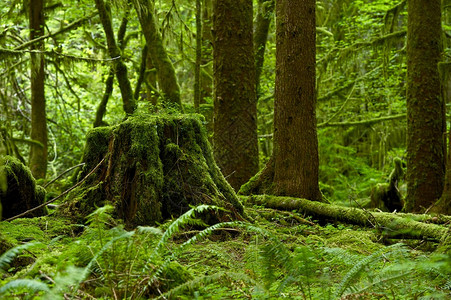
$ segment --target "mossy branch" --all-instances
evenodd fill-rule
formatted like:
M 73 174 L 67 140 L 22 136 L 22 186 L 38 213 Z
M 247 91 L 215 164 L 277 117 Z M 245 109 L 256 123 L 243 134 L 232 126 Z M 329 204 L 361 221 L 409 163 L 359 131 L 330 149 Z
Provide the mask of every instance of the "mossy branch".
M 97 15 L 97 11 L 85 17 L 79 19 L 67 25 L 66 27 L 62 28 L 56 32 L 47 34 L 26 42 L 14 48 L 14 50 L 20 50 L 28 47 L 31 45 L 48 38 L 52 38 L 58 35 L 62 34 L 78 27 L 82 25 L 82 24 L 96 15 Z
M 398 114 L 394 115 L 388 116 L 383 117 L 366 120 L 357 121 L 341 122 L 325 122 L 317 125 L 318 128 L 325 127 L 339 127 L 360 126 L 366 126 L 381 122 L 390 120 L 394 120 L 406 118 L 406 114 Z

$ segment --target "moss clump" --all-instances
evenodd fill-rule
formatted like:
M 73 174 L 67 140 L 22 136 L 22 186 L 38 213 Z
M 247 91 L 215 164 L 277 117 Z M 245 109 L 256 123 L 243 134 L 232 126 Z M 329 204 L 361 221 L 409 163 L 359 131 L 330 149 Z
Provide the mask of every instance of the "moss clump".
M 30 209 L 42 204 L 45 198 L 45 189 L 37 185 L 29 169 L 18 160 L 18 159 L 11 156 L 4 156 L 1 161 L 0 172 L 6 179 L 6 189 L 2 188 L 0 190 L 0 202 L 2 206 L 2 219 L 13 217 Z M 28 214 L 27 217 L 33 217 L 45 215 L 47 213 L 46 208 L 43 207 Z
M 216 164 L 203 125 L 203 119 L 196 115 L 141 115 L 134 116 L 115 126 L 94 129 L 89 132 L 83 160 L 86 164 L 78 175 L 79 181 L 96 167 L 103 158 L 108 158 L 85 182 L 80 188 L 71 193 L 66 204 L 62 205 L 60 211 L 68 215 L 85 216 L 93 211 L 98 206 L 108 203 L 115 205 L 115 214 L 131 226 L 154 224 L 168 218 L 180 215 L 189 209 L 190 205 L 211 204 L 226 207 L 235 215 L 243 213 L 243 208 L 232 188 L 227 183 Z

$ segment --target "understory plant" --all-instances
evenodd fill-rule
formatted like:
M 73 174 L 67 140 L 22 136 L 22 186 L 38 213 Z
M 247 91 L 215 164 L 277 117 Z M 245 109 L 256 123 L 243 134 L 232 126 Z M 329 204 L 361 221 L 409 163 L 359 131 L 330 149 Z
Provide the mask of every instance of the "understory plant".
M 201 205 L 190 210 L 178 218 L 156 227 L 141 227 L 128 231 L 111 216 L 113 208 L 109 206 L 101 207 L 89 216 L 83 233 L 61 249 L 39 243 L 29 243 L 12 248 L 0 257 L 0 270 L 7 276 L 8 266 L 19 253 L 46 246 L 51 258 L 39 259 L 25 270 L 12 277 L 0 280 L 0 298 L 53 299 L 87 298 L 92 299 L 241 299 L 246 298 L 263 299 L 445 299 L 450 296 L 451 260 L 449 255 L 427 255 L 416 252 L 401 244 L 382 247 L 370 254 L 357 253 L 341 248 L 330 248 L 323 243 L 287 242 L 294 235 L 288 235 L 266 228 L 267 224 L 233 221 L 208 226 L 197 216 L 222 210 L 218 207 Z M 233 251 L 227 247 L 228 240 L 242 250 L 241 263 L 232 262 L 230 267 L 219 267 L 232 256 L 221 254 Z M 210 259 L 205 255 L 209 253 L 218 260 L 207 267 L 211 272 L 196 265 L 203 260 L 188 259 L 190 253 L 198 252 L 203 259 Z M 211 248 L 220 238 L 226 247 L 216 252 Z M 329 229 L 328 234 L 333 235 L 333 229 Z

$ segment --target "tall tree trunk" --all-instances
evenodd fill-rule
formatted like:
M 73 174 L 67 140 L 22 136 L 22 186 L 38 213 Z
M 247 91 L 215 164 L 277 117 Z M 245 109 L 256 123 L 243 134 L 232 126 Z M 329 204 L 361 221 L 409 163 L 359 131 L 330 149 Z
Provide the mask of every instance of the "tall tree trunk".
M 31 115 L 31 139 L 39 142 L 43 145 L 32 144 L 30 154 L 30 160 L 29 162 L 32 173 L 35 178 L 45 178 L 47 166 L 48 143 L 46 116 L 46 105 L 44 81 L 45 81 L 45 71 L 44 67 L 45 61 L 43 53 L 35 53 L 31 52 L 31 104 L 32 108 Z M 37 0 L 29 3 L 30 12 L 29 13 L 30 35 L 30 41 L 44 35 L 45 20 L 43 11 L 45 0 Z M 40 51 L 44 50 L 44 42 L 38 42 L 31 45 L 31 51 L 35 50 Z
M 284 0 L 277 0 L 276 5 L 276 45 L 276 78 L 274 118 L 274 149 L 272 157 L 263 170 L 247 184 L 243 186 L 241 192 L 245 194 L 251 193 L 255 194 L 264 193 L 286 196 L 298 197 L 318 201 L 322 200 L 318 182 L 319 161 L 318 154 L 318 144 L 316 128 L 316 110 L 315 70 L 316 40 L 315 15 L 315 0 L 296 1 Z
M 216 0 L 213 7 L 214 41 L 213 59 L 214 79 L 214 129 L 213 142 L 215 157 L 224 175 L 232 186 L 237 189 L 258 171 L 257 121 L 255 87 L 255 70 L 253 50 L 252 11 L 252 0 Z
M 444 188 L 442 195 L 440 200 L 432 211 L 443 214 L 451 215 L 451 130 L 448 134 L 448 152 L 446 158 L 446 168 Z M 451 63 L 440 63 L 439 66 L 443 95 L 443 99 L 444 103 L 450 103 L 451 97 Z
M 136 106 L 132 88 L 128 76 L 127 68 L 121 57 L 121 51 L 116 42 L 113 29 L 110 7 L 105 5 L 104 0 L 95 0 L 96 7 L 98 11 L 104 30 L 107 42 L 108 50 L 110 56 L 113 60 L 115 73 L 119 84 L 123 103 L 123 108 L 127 115 L 133 114 Z M 121 25 L 121 29 L 125 34 L 125 29 L 127 22 L 127 16 L 125 16 Z
M 441 5 L 440 0 L 409 0 L 408 5 L 407 65 L 407 185 L 406 210 L 412 212 L 420 212 L 428 208 L 441 196 L 444 184 L 445 166 L 445 123 L 444 104 L 441 96 L 441 92 L 438 68 L 441 52 Z
M 316 49 L 315 0 L 296 1 L 278 0 L 276 6 L 277 21 L 276 30 L 277 39 L 276 58 L 276 76 L 274 126 L 274 177 L 275 191 L 276 195 L 296 196 L 312 200 L 322 200 L 318 182 L 319 160 L 318 155 L 318 144 L 316 128 L 316 91 L 315 86 L 316 74 L 315 70 L 316 62 Z
M 212 0 L 203 0 L 202 11 L 202 50 L 201 71 L 200 75 L 201 87 L 201 103 L 206 103 L 205 98 L 212 97 L 213 80 L 212 79 L 212 47 L 213 38 L 212 33 Z M 206 120 L 210 121 L 211 117 Z
M 201 98 L 201 94 L 200 87 L 201 89 L 200 80 L 200 71 L 202 55 L 202 19 L 201 0 L 196 0 L 196 52 L 195 71 L 194 94 L 194 106 L 197 113 L 199 113 L 199 110 Z
M 268 35 L 269 28 L 273 15 L 274 10 L 275 0 L 259 0 L 254 33 L 254 49 L 255 53 L 256 79 L 256 84 L 257 98 L 259 98 L 259 93 L 260 79 L 264 61 L 264 57 Z
M 176 106 L 178 109 L 182 110 L 180 94 L 180 90 L 174 68 L 170 60 L 164 47 L 161 35 L 158 30 L 157 25 L 153 11 L 154 11 L 153 7 L 148 0 L 132 0 L 134 7 L 137 12 L 143 34 L 144 34 L 149 50 L 150 55 L 152 60 L 155 65 L 157 72 L 159 87 L 165 103 Z

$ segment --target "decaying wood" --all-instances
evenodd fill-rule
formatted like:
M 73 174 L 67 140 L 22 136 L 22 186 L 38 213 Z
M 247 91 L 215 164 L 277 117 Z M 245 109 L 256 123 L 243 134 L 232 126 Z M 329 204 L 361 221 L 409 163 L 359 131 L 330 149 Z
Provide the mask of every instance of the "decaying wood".
M 426 239 L 433 240 L 448 244 L 450 243 L 450 227 L 446 226 L 420 222 L 413 219 L 411 214 L 401 214 L 377 212 L 372 212 L 363 209 L 347 207 L 313 201 L 297 198 L 262 195 L 255 195 L 253 196 L 240 196 L 241 200 L 248 205 L 261 205 L 270 208 L 289 211 L 297 210 L 308 215 L 321 220 L 332 220 L 377 228 L 386 235 L 395 237 L 404 236 L 409 238 Z

